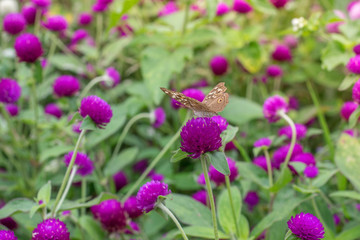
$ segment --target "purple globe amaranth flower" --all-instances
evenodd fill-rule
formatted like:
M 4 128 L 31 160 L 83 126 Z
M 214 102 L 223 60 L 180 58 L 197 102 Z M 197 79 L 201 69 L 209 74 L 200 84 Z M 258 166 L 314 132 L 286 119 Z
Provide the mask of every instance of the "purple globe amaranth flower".
M 354 101 L 358 104 L 360 104 L 360 78 L 354 85 L 352 91 L 352 97 Z
M 208 81 L 204 78 L 199 80 L 198 81 L 191 85 L 191 88 L 200 88 L 209 86 L 209 85 Z
M 122 189 L 122 188 L 128 184 L 128 180 L 127 177 L 124 172 L 120 171 L 118 172 L 117 173 L 113 175 L 113 180 L 115 185 L 116 191 L 118 191 Z
M 10 103 L 14 103 L 20 98 L 21 94 L 21 88 L 17 82 L 18 81 L 8 78 L 4 78 L 0 79 L 0 102 L 12 104 Z
M 359 136 L 359 132 L 356 130 L 352 129 L 349 129 L 345 130 L 341 133 L 346 134 L 352 137 L 358 137 Z
M 302 139 L 306 137 L 307 129 L 305 125 L 297 123 L 295 123 L 296 137 L 297 141 L 298 140 Z M 292 130 L 290 126 L 286 126 L 279 129 L 278 134 L 280 136 L 285 136 L 289 139 L 293 138 L 292 137 Z
M 227 71 L 228 67 L 228 63 L 227 59 L 223 56 L 221 55 L 217 55 L 212 58 L 209 64 L 212 71 L 215 75 L 219 76 L 224 75 Z
M 158 181 L 152 181 L 143 185 L 139 190 L 136 197 L 139 208 L 144 212 L 149 212 L 154 209 L 156 203 L 159 196 L 165 196 L 171 193 L 171 192 L 168 188 L 168 184 Z
M 81 133 L 81 129 L 80 128 L 82 124 L 82 121 L 78 122 L 72 125 L 72 131 L 76 133 Z
M 47 17 L 47 21 L 43 23 L 43 26 L 49 30 L 52 31 L 58 32 L 66 30 L 68 26 L 68 24 L 66 20 L 63 16 L 59 15 L 55 16 L 52 16 L 48 18 Z
M 67 229 L 66 224 L 59 220 L 59 219 L 50 218 L 45 220 L 38 224 L 36 228 L 33 230 L 32 235 L 32 240 L 57 239 L 60 240 L 70 240 L 70 234 Z
M 349 16 L 351 20 L 355 20 L 360 18 L 360 1 L 353 1 L 349 3 L 347 8 Z
M 105 101 L 99 97 L 92 95 L 93 96 L 89 96 L 82 99 L 81 104 L 79 111 L 80 115 L 84 118 L 88 115 L 100 129 L 101 128 L 105 126 L 109 123 L 113 115 L 113 113 L 110 105 Z
M 206 190 L 202 190 L 198 191 L 192 195 L 192 198 L 206 206 L 208 205 L 209 201 L 209 199 L 208 194 Z
M 18 13 L 10 13 L 6 15 L 3 20 L 3 27 L 4 31 L 11 35 L 16 35 L 18 34 L 25 29 L 26 23 L 25 19 L 22 14 Z
M 120 83 L 121 77 L 119 72 L 113 67 L 108 67 L 105 72 L 107 77 L 110 78 L 111 82 L 111 84 L 108 84 L 110 83 L 106 81 L 106 82 L 104 81 L 100 83 L 101 85 L 107 87 L 111 87 L 111 88 L 116 86 Z
M 360 44 L 358 44 L 353 47 L 353 51 L 356 55 L 360 55 Z
M 18 239 L 15 235 L 13 231 L 9 230 L 0 230 L 0 239 L 3 240 L 16 240 Z
M 225 151 L 235 150 L 238 148 L 234 145 L 233 141 L 229 142 L 225 145 Z
M 92 214 L 93 214 L 95 219 L 99 220 L 104 229 L 111 233 L 112 232 L 122 232 L 126 229 L 127 223 L 127 221 L 125 211 L 120 202 L 115 199 L 110 199 L 104 201 L 97 205 L 92 206 L 91 208 Z
M 326 31 L 329 33 L 340 33 L 340 31 L 339 27 L 345 23 L 346 22 L 341 21 L 337 21 L 337 22 L 328 23 L 326 26 Z
M 31 0 L 32 3 L 37 7 L 42 8 L 46 8 L 50 6 L 51 2 L 51 0 Z
M 158 107 L 151 113 L 152 115 L 152 125 L 154 128 L 158 128 L 162 126 L 165 121 L 166 117 L 166 114 L 163 108 L 162 107 Z
M 175 2 L 176 1 L 170 1 L 158 12 L 158 16 L 160 17 L 172 14 L 178 11 L 179 11 L 179 10 Z
M 298 154 L 291 159 L 291 162 L 301 162 L 307 165 L 307 166 L 312 165 L 316 165 L 316 160 L 314 156 L 312 155 L 314 154 L 308 153 L 300 153 Z
M 198 176 L 197 181 L 197 182 L 200 186 L 201 185 L 205 186 L 206 184 L 204 173 L 202 173 Z
M 132 234 L 138 233 L 140 232 L 140 228 L 138 224 L 136 222 L 130 221 L 128 225 L 128 227 L 131 229 L 126 229 L 124 233 L 127 234 L 134 235 Z
M 357 55 L 353 57 L 349 59 L 349 60 L 346 67 L 347 67 L 347 69 L 351 72 L 355 74 L 360 74 L 360 55 Z
M 336 214 L 333 214 L 333 217 L 334 223 L 336 226 L 340 224 L 341 220 L 338 214 L 334 213 Z
M 290 144 L 288 144 L 277 149 L 273 154 L 273 165 L 275 168 L 279 168 L 281 164 L 285 161 L 286 156 L 289 151 L 290 147 Z M 295 143 L 293 151 L 290 158 L 290 161 L 298 155 L 302 153 L 303 153 L 303 149 L 301 145 L 297 143 Z
M 217 123 L 221 131 L 222 132 L 226 130 L 229 124 L 228 124 L 227 120 L 223 117 L 219 115 L 211 117 L 212 120 Z
M 225 175 L 221 173 L 217 170 L 215 168 L 213 165 L 210 165 L 209 170 L 209 174 L 210 178 L 216 185 L 220 185 L 224 183 L 225 183 Z M 227 162 L 230 170 L 230 174 L 229 176 L 230 182 L 234 181 L 238 175 L 238 169 L 236 165 L 236 162 L 230 158 L 227 158 Z
M 79 29 L 77 30 L 73 33 L 73 34 L 71 38 L 71 44 L 76 44 L 80 41 L 88 37 L 89 36 L 89 32 L 88 34 L 87 30 L 83 29 Z
M 17 105 L 13 104 L 6 104 L 6 106 L 5 107 L 9 115 L 13 117 L 17 116 L 19 112 L 19 107 Z
M 291 51 L 289 47 L 285 45 L 277 45 L 275 49 L 272 54 L 272 57 L 273 59 L 281 62 L 286 61 L 291 61 L 292 59 Z
M 247 2 L 243 0 L 234 0 L 233 5 L 233 10 L 239 13 L 244 14 L 251 12 L 253 9 L 251 5 Z
M 287 223 L 288 226 L 292 233 L 299 238 L 303 240 L 318 240 L 324 238 L 324 228 L 322 224 L 319 219 L 315 216 L 309 213 L 300 213 L 290 219 Z
M 90 24 L 93 20 L 93 15 L 92 17 L 91 13 L 83 12 L 84 13 L 80 13 L 78 17 L 78 24 L 82 26 L 86 26 Z
M 259 203 L 259 197 L 257 193 L 258 192 L 253 191 L 249 191 L 246 196 L 245 195 L 244 201 L 248 206 L 249 210 L 252 211 L 255 206 Z
M 84 153 L 78 152 L 74 163 L 78 168 L 76 174 L 83 176 L 91 175 L 94 169 L 94 164 L 92 160 Z M 73 155 L 73 152 L 69 152 L 68 154 L 64 156 L 64 163 L 67 165 L 65 166 L 69 166 L 71 159 Z
M 271 143 L 272 145 L 272 140 L 268 138 L 262 138 L 258 139 L 257 141 L 255 141 L 253 146 L 256 147 L 270 147 Z
M 257 156 L 259 157 L 255 157 L 252 162 L 255 165 L 261 168 L 267 172 L 268 172 L 268 170 L 266 158 L 265 156 Z
M 270 0 L 270 1 L 275 7 L 279 9 L 284 7 L 287 3 L 289 0 Z
M 141 160 L 137 162 L 133 165 L 133 171 L 141 174 L 145 171 L 148 166 L 148 160 L 146 159 L 142 159 L 144 160 Z
M 349 119 L 352 113 L 358 108 L 358 104 L 354 102 L 350 101 L 346 102 L 342 105 L 342 106 L 340 111 L 341 117 L 347 121 L 349 121 Z
M 188 97 L 193 98 L 201 102 L 202 102 L 205 97 L 205 95 L 201 90 L 192 88 L 189 88 L 182 91 L 183 94 Z M 174 99 L 171 99 L 171 106 L 175 109 L 181 108 L 182 104 Z
M 21 61 L 31 63 L 36 61 L 43 53 L 43 51 L 41 43 L 38 38 L 34 35 L 29 33 L 23 33 L 16 38 L 14 46 L 17 55 L 20 60 Z
M 124 205 L 124 209 L 126 213 L 127 213 L 129 217 L 133 219 L 138 217 L 142 215 L 143 213 L 139 207 L 137 201 L 136 196 L 131 196 L 125 201 Z
M 281 67 L 277 65 L 271 65 L 267 67 L 266 72 L 267 76 L 275 78 L 278 77 L 282 77 L 283 75 L 283 71 Z
M 297 40 L 296 36 L 292 35 L 286 35 L 283 40 L 285 45 L 289 47 L 290 48 L 296 48 L 298 44 L 298 38 Z
M 23 7 L 21 12 L 25 20 L 28 25 L 33 25 L 35 23 L 36 15 L 36 7 L 35 7 L 32 5 L 28 5 Z M 41 14 L 40 11 L 39 14 Z
M 96 2 L 92 7 L 92 11 L 95 12 L 104 12 L 108 10 L 108 4 L 105 4 L 101 2 Z
M 181 150 L 192 154 L 188 155 L 192 158 L 199 158 L 201 154 L 208 152 L 214 151 L 220 148 L 222 144 L 222 140 L 220 136 L 221 131 L 217 123 L 210 118 L 194 118 L 189 120 L 186 124 L 182 129 L 180 135 L 182 140 L 181 143 Z
M 300 109 L 299 108 L 299 103 L 296 97 L 292 96 L 290 96 L 289 99 L 289 109 L 296 110 Z
M 304 168 L 304 173 L 305 177 L 310 178 L 315 178 L 317 176 L 319 172 L 317 167 L 315 166 L 306 166 L 305 170 Z
M 54 116 L 59 119 L 60 117 L 61 119 L 62 114 L 62 110 L 56 105 L 58 104 L 52 103 L 48 104 L 47 104 L 44 109 L 45 114 L 51 115 Z
M 80 87 L 80 83 L 78 79 L 76 77 L 69 75 L 62 75 L 55 79 L 53 86 L 53 91 L 56 96 L 61 97 L 67 96 L 71 96 L 75 94 L 79 91 Z
M 229 6 L 224 2 L 219 2 L 217 6 L 216 14 L 217 16 L 221 16 L 229 12 L 230 10 Z
M 284 98 L 280 97 L 282 96 L 275 95 L 266 99 L 263 106 L 263 112 L 264 116 L 268 121 L 269 122 L 274 122 L 278 121 L 281 117 L 280 118 L 279 112 L 282 111 L 285 113 L 289 112 L 288 111 L 288 105 Z
M 355 206 L 358 211 L 360 211 L 360 204 L 358 202 Z

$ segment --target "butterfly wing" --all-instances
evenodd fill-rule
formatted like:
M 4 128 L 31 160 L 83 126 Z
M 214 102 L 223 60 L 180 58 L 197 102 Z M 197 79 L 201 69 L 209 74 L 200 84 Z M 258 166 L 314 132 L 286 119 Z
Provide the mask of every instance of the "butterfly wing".
M 215 86 L 204 99 L 202 103 L 203 103 L 213 112 L 219 112 L 223 111 L 226 105 L 228 104 L 229 100 L 228 101 L 229 96 L 226 92 L 227 89 L 224 82 L 221 82 Z

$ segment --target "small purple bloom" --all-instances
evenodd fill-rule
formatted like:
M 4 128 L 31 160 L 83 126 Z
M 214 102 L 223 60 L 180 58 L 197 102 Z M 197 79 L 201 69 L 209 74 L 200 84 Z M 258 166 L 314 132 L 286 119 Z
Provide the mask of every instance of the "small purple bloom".
M 296 110 L 300 109 L 299 108 L 299 103 L 296 97 L 292 96 L 290 96 L 289 99 L 289 109 Z
M 349 59 L 349 60 L 346 67 L 347 67 L 348 70 L 352 73 L 356 74 L 360 74 L 360 55 L 357 55 L 353 57 Z
M 152 179 L 150 180 L 157 181 L 163 181 L 165 177 L 163 177 L 165 176 L 159 173 L 154 172 L 150 175 L 148 176 Z
M 198 81 L 191 85 L 191 88 L 200 88 L 209 86 L 209 85 L 208 81 L 204 78 L 199 80 Z
M 304 175 L 308 178 L 315 178 L 318 174 L 319 172 L 317 167 L 315 166 L 307 166 L 304 170 Z
M 171 192 L 168 188 L 168 184 L 158 181 L 152 181 L 143 185 L 139 190 L 136 197 L 139 208 L 144 212 L 149 212 L 154 209 L 156 203 L 159 196 L 165 196 L 171 193 Z
M 346 120 L 347 121 L 349 121 L 349 119 L 352 113 L 358 108 L 358 104 L 354 102 L 350 101 L 346 102 L 345 102 L 342 107 L 340 113 L 342 118 Z
M 115 199 L 110 199 L 104 201 L 97 205 L 95 205 L 91 207 L 91 211 L 95 219 L 99 220 L 104 229 L 111 233 L 112 232 L 119 232 L 124 231 L 127 225 L 125 211 L 120 202 Z
M 340 33 L 340 31 L 339 27 L 345 23 L 346 22 L 341 21 L 337 21 L 337 22 L 328 23 L 326 26 L 326 31 L 329 33 Z
M 172 14 L 178 11 L 179 11 L 179 10 L 175 2 L 174 1 L 170 1 L 159 11 L 158 16 L 160 17 Z
M 296 137 L 297 141 L 298 140 L 302 139 L 306 137 L 307 129 L 305 125 L 301 124 L 295 123 Z M 278 134 L 280 136 L 284 135 L 285 136 L 289 139 L 293 138 L 292 137 L 292 131 L 290 126 L 286 126 L 279 129 Z
M 59 219 L 50 218 L 45 220 L 38 224 L 36 228 L 33 230 L 32 235 L 32 240 L 57 239 L 58 240 L 70 240 L 70 234 L 67 229 L 66 224 L 59 220 Z
M 141 174 L 147 169 L 148 165 L 148 160 L 146 159 L 142 159 L 144 160 L 141 160 L 137 162 L 133 165 L 133 171 Z
M 275 49 L 272 54 L 272 57 L 273 59 L 281 62 L 286 61 L 291 61 L 292 59 L 291 51 L 289 47 L 285 45 L 277 45 Z
M 255 157 L 252 162 L 255 165 L 261 168 L 267 172 L 268 172 L 268 170 L 266 158 L 265 156 L 257 156 L 259 157 Z
M 94 165 L 91 159 L 84 153 L 78 152 L 74 163 L 78 168 L 76 174 L 80 175 L 84 177 L 85 176 L 92 174 L 92 173 L 94 169 Z M 64 163 L 67 165 L 65 166 L 69 166 L 71 159 L 73 155 L 73 152 L 69 152 L 68 154 L 64 156 Z
M 88 96 L 82 99 L 81 104 L 79 111 L 80 115 L 84 118 L 88 115 L 100 129 L 101 128 L 107 125 L 110 121 L 113 115 L 111 107 L 108 103 L 99 97 L 92 95 L 93 96 Z
M 247 2 L 243 0 L 234 0 L 233 5 L 233 10 L 241 14 L 245 14 L 251 12 L 253 9 L 251 5 Z
M 300 153 L 298 154 L 291 159 L 291 162 L 301 162 L 307 165 L 307 166 L 312 165 L 316 165 L 316 160 L 314 156 L 312 155 L 314 154 L 308 153 Z
M 270 1 L 275 7 L 279 9 L 284 7 L 287 3 L 289 0 L 270 0 Z
M 278 148 L 274 153 L 273 156 L 273 161 L 274 165 L 272 165 L 276 168 L 279 168 L 280 166 L 285 160 L 287 153 L 289 152 L 290 144 Z M 298 155 L 302 153 L 303 153 L 303 149 L 301 145 L 297 143 L 296 143 L 294 147 L 293 151 L 290 158 L 290 161 Z
M 194 159 L 199 158 L 201 154 L 208 152 L 214 151 L 220 148 L 222 144 L 222 140 L 220 136 L 221 131 L 217 123 L 209 118 L 194 118 L 189 120 L 186 124 L 182 129 L 180 135 L 182 140 L 180 149 L 186 152 L 191 153 L 189 156 Z
M 25 19 L 22 14 L 18 13 L 10 13 L 6 15 L 3 20 L 3 27 L 4 31 L 11 35 L 16 35 L 18 34 L 25 29 L 26 23 Z
M 81 120 L 80 122 L 78 122 L 72 125 L 72 128 L 73 132 L 77 133 L 81 133 L 81 129 L 80 129 L 82 122 Z
M 43 26 L 49 30 L 57 32 L 63 31 L 67 29 L 68 25 L 67 21 L 66 20 L 63 16 L 59 15 L 55 16 L 52 16 L 47 19 L 47 22 L 45 22 L 44 21 Z
M 228 124 L 227 120 L 223 117 L 219 115 L 215 116 L 214 115 L 211 119 L 218 124 L 219 127 L 221 131 L 222 132 L 226 130 L 228 126 Z
M 282 112 L 287 113 L 288 111 L 288 105 L 284 98 L 280 97 L 282 96 L 275 95 L 266 99 L 263 106 L 263 112 L 264 116 L 270 123 L 278 121 L 281 117 L 278 115 L 279 111 L 284 111 Z
M 201 185 L 205 186 L 206 184 L 204 173 L 202 173 L 198 176 L 197 181 L 197 182 L 200 186 Z
M 35 23 L 36 13 L 36 7 L 35 7 L 32 5 L 28 5 L 23 7 L 21 12 L 26 21 L 27 24 L 30 25 L 34 24 Z M 41 14 L 40 11 L 39 14 Z
M 294 235 L 303 240 L 319 240 L 323 238 L 324 238 L 324 228 L 322 224 L 319 219 L 315 216 L 309 213 L 300 213 L 290 219 L 287 223 L 289 228 Z
M 76 30 L 73 34 L 71 38 L 71 44 L 76 44 L 80 41 L 87 38 L 89 35 L 87 31 L 88 30 L 83 29 L 80 29 Z
M 189 88 L 182 91 L 183 94 L 188 97 L 193 98 L 201 102 L 202 102 L 205 97 L 205 95 L 201 90 L 192 88 Z M 171 99 L 171 106 L 175 109 L 181 108 L 182 104 L 174 99 Z
M 51 115 L 54 116 L 59 119 L 60 117 L 61 119 L 62 114 L 62 110 L 56 105 L 58 104 L 52 103 L 48 104 L 47 104 L 44 109 L 45 114 Z
M 117 173 L 113 175 L 113 180 L 115 185 L 116 191 L 118 191 L 122 189 L 122 188 L 128 184 L 128 180 L 127 177 L 124 172 L 120 171 L 118 172 Z
M 353 51 L 356 55 L 360 55 L 360 44 L 358 44 L 353 47 Z
M 360 204 L 358 202 L 355 206 L 358 211 L 360 211 Z
M 133 235 L 134 233 L 138 233 L 140 232 L 140 228 L 138 224 L 136 222 L 132 221 L 130 221 L 128 225 L 130 228 L 131 229 L 126 229 L 124 233 L 127 234 Z
M 216 16 L 217 14 L 217 16 L 221 16 L 229 12 L 230 10 L 229 6 L 224 2 L 219 2 L 217 6 Z
M 209 64 L 212 71 L 215 75 L 219 76 L 224 75 L 227 71 L 228 67 L 228 63 L 227 59 L 223 56 L 221 55 L 217 55 L 212 58 Z
M 360 6 L 360 2 L 358 1 L 354 1 L 350 2 L 347 8 L 349 16 L 351 20 L 355 20 L 360 18 L 360 10 L 359 12 Z
M 82 13 L 80 13 L 78 17 L 78 24 L 82 26 L 86 26 L 90 24 L 91 24 L 91 23 L 93 19 L 92 15 L 90 13 L 84 12 Z
M 285 45 L 289 47 L 290 48 L 296 48 L 298 44 L 298 38 L 297 40 L 296 36 L 290 35 L 286 35 L 283 40 Z
M 20 60 L 21 61 L 31 63 L 35 62 L 43 53 L 43 51 L 41 43 L 38 38 L 34 35 L 29 33 L 24 33 L 22 34 L 16 38 L 14 46 L 17 55 Z
M 32 3 L 37 7 L 42 8 L 46 8 L 50 6 L 51 2 L 51 0 L 31 0 Z
M 2 230 L 4 229 L 0 230 L 0 239 L 3 240 L 16 240 L 18 239 L 15 235 L 13 231 L 9 230 Z
M 259 197 L 257 193 L 258 192 L 253 191 L 249 191 L 246 196 L 245 195 L 244 201 L 248 206 L 249 210 L 252 211 L 255 206 L 259 203 Z
M 129 217 L 133 219 L 138 217 L 142 215 L 142 211 L 141 210 L 138 206 L 138 205 L 137 201 L 136 196 L 131 196 L 125 201 L 124 205 L 124 209 L 126 213 L 127 213 Z
M 225 151 L 236 150 L 237 148 L 232 141 L 230 142 L 228 142 L 225 147 Z
M 356 137 L 359 136 L 359 133 L 353 129 L 349 129 L 345 130 L 341 133 L 346 134 L 352 137 Z
M 215 168 L 213 165 L 210 165 L 209 170 L 209 174 L 210 178 L 216 185 L 220 185 L 225 183 L 225 175 L 221 173 L 217 170 Z M 230 174 L 229 176 L 230 182 L 234 181 L 238 175 L 238 169 L 236 165 L 236 162 L 230 158 L 227 158 L 228 165 L 230 170 Z
M 258 139 L 256 142 L 255 140 L 254 147 L 270 147 L 270 146 L 272 142 L 272 140 L 268 138 L 262 138 Z
M 157 107 L 152 113 L 153 117 L 152 118 L 152 125 L 154 128 L 158 128 L 162 126 L 165 121 L 166 117 L 166 114 L 163 108 L 161 107 Z
M 0 80 L 0 102 L 7 103 L 14 103 L 20 98 L 21 94 L 21 88 L 17 82 L 18 81 L 8 78 L 3 78 L 1 79 Z
M 271 65 L 269 66 L 268 66 L 266 70 L 267 76 L 275 78 L 278 77 L 282 77 L 283 73 L 283 71 L 281 67 L 277 65 Z
M 354 85 L 352 91 L 352 97 L 354 101 L 358 104 L 360 104 L 360 78 Z M 359 56 L 360 58 L 360 55 Z
M 58 97 L 71 96 L 75 94 L 79 91 L 80 87 L 80 83 L 79 81 L 76 77 L 69 75 L 62 75 L 55 79 L 53 86 L 53 90 L 54 94 L 58 96 Z
M 209 203 L 209 198 L 206 190 L 201 190 L 197 192 L 192 195 L 192 198 L 206 206 L 207 206 L 208 201 Z
M 92 11 L 95 12 L 104 12 L 108 10 L 108 4 L 100 3 L 102 2 L 96 2 L 92 7 Z
M 13 104 L 6 104 L 6 106 L 5 107 L 9 115 L 13 117 L 17 116 L 19 112 L 19 107 L 17 105 Z
M 120 83 L 121 77 L 119 72 L 113 67 L 110 67 L 106 69 L 106 75 L 111 79 L 111 83 L 103 81 L 102 83 L 101 81 L 101 85 L 107 87 L 111 87 L 111 88 L 116 86 Z
M 333 217 L 334 223 L 336 226 L 340 224 L 341 220 L 338 214 L 333 214 Z

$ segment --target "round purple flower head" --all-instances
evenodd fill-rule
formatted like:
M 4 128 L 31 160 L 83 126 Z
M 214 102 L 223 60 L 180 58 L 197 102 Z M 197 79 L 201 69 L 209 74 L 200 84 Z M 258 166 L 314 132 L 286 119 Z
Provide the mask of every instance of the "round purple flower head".
M 353 47 L 353 51 L 356 55 L 360 55 L 360 44 L 358 44 Z
M 49 103 L 51 104 L 47 104 L 44 109 L 45 114 L 51 115 L 54 116 L 59 119 L 60 117 L 61 119 L 62 114 L 62 110 L 54 103 Z
M 356 131 L 353 129 L 349 129 L 345 130 L 341 133 L 346 134 L 352 137 L 358 137 L 359 135 L 358 131 Z
M 352 97 L 354 101 L 358 104 L 360 104 L 360 78 L 354 85 L 352 91 Z M 359 56 L 360 58 L 360 55 Z
M 91 207 L 91 211 L 95 219 L 99 220 L 103 227 L 103 228 L 109 232 L 120 232 L 124 231 L 127 225 L 125 211 L 120 202 L 115 199 L 110 199 L 104 201 L 97 205 L 95 205 Z
M 229 6 L 224 2 L 220 2 L 219 4 L 218 2 L 216 14 L 217 16 L 221 16 L 229 12 L 230 10 Z
M 7 78 L 3 78 L 1 79 L 0 80 L 0 102 L 7 103 L 14 103 L 20 98 L 21 94 L 21 88 L 17 82 L 15 80 Z
M 146 159 L 142 159 L 144 160 L 141 160 L 137 162 L 133 165 L 133 171 L 141 174 L 142 173 L 145 171 L 148 166 L 148 160 Z
M 126 213 L 127 213 L 129 217 L 133 219 L 138 217 L 142 215 L 142 213 L 141 209 L 139 209 L 137 201 L 136 196 L 131 196 L 125 201 L 124 205 L 124 209 Z
M 19 111 L 19 107 L 17 105 L 13 104 L 7 104 L 5 107 L 9 115 L 13 117 L 18 115 Z
M 216 170 L 214 166 L 212 165 L 210 165 L 209 170 L 209 175 L 211 180 L 217 184 L 215 185 L 220 185 L 224 183 L 225 183 L 225 175 Z M 229 167 L 230 171 L 230 175 L 229 177 L 231 182 L 235 180 L 238 175 L 238 169 L 236 165 L 236 162 L 230 158 L 227 158 L 227 160 Z
M 354 102 L 350 101 L 346 102 L 345 102 L 342 107 L 340 112 L 341 116 L 341 117 L 347 121 L 348 121 L 352 113 L 358 108 L 358 104 Z
M 349 60 L 347 64 L 347 69 L 351 72 L 355 74 L 360 74 L 360 55 L 357 55 L 353 57 L 349 59 Z
M 340 224 L 341 220 L 338 214 L 333 214 L 333 219 L 336 226 Z
M 44 22 L 43 25 L 46 28 L 51 31 L 55 31 L 57 32 L 66 30 L 68 26 L 68 24 L 66 20 L 63 16 L 59 15 L 55 16 L 52 16 L 47 19 L 47 22 Z
M 4 31 L 11 35 L 16 35 L 18 34 L 25 29 L 26 22 L 25 19 L 22 14 L 18 13 L 10 13 L 6 15 L 3 20 L 3 27 Z
M 301 162 L 307 165 L 307 166 L 312 165 L 316 165 L 316 161 L 314 156 L 312 155 L 314 154 L 308 153 L 300 153 L 298 154 L 291 159 L 291 162 Z
M 106 81 L 101 82 L 101 85 L 107 87 L 114 87 L 120 83 L 121 77 L 118 71 L 113 67 L 110 67 L 106 69 L 106 74 L 111 80 L 111 84 L 108 83 L 110 82 L 104 82 Z
M 263 113 L 265 118 L 270 122 L 275 122 L 279 120 L 281 118 L 278 113 L 280 112 L 278 111 L 284 111 L 282 112 L 287 113 L 288 111 L 288 105 L 284 98 L 280 97 L 282 96 L 275 95 L 266 99 L 263 106 Z
M 214 151 L 220 148 L 222 144 L 222 140 L 220 136 L 221 132 L 220 128 L 219 128 L 218 124 L 209 118 L 194 118 L 189 120 L 186 124 L 182 129 L 180 135 L 182 140 L 180 149 L 185 152 L 191 153 L 189 156 L 194 159 L 199 158 L 201 154 L 208 152 Z
M 218 124 L 219 127 L 221 131 L 222 132 L 227 129 L 228 125 L 228 124 L 227 120 L 223 117 L 219 115 L 215 116 L 214 115 L 211 119 Z
M 347 7 L 348 13 L 351 20 L 355 20 L 360 18 L 360 11 L 359 13 L 360 6 L 360 2 L 356 0 L 351 2 L 350 2 Z
M 28 5 L 23 7 L 21 12 L 28 25 L 31 25 L 35 23 L 36 13 L 36 8 L 32 5 Z
M 90 158 L 84 153 L 78 152 L 76 156 L 75 163 L 74 163 L 78 168 L 76 174 L 83 176 L 83 177 L 88 175 L 92 174 L 92 173 L 94 169 L 94 165 Z M 73 152 L 69 152 L 68 154 L 64 156 L 64 163 L 67 165 L 65 166 L 69 166 L 71 159 L 73 155 Z
M 91 24 L 91 23 L 93 19 L 92 15 L 89 13 L 86 12 L 79 14 L 78 19 L 78 24 L 82 26 L 86 26 L 90 24 Z
M 62 75 L 55 79 L 53 86 L 53 91 L 56 96 L 61 97 L 67 96 L 71 96 L 75 94 L 79 91 L 80 87 L 80 83 L 78 79 L 76 77 L 69 75 Z
M 174 1 L 170 1 L 159 11 L 158 16 L 160 17 L 172 14 L 178 11 L 179 11 L 179 10 L 175 2 Z
M 244 14 L 251 12 L 253 9 L 249 3 L 243 0 L 234 0 L 233 5 L 233 10 L 239 13 Z
M 244 201 L 248 206 L 249 210 L 252 211 L 255 206 L 259 203 L 259 197 L 257 193 L 258 192 L 253 191 L 249 191 L 251 192 L 248 192 L 244 199 Z
M 298 44 L 298 38 L 297 40 L 296 36 L 290 35 L 286 35 L 283 40 L 285 45 L 286 45 L 291 48 L 296 48 Z
M 254 147 L 270 147 L 270 146 L 272 142 L 272 140 L 268 138 L 262 138 L 258 139 L 256 142 L 255 140 Z
M 158 128 L 162 126 L 165 121 L 166 117 L 166 114 L 163 108 L 161 107 L 157 107 L 152 113 L 153 117 L 152 118 L 152 125 L 154 128 Z
M 289 109 L 296 110 L 300 109 L 299 108 L 299 103 L 296 97 L 292 96 L 290 96 L 289 99 Z
M 5 240 L 16 240 L 18 239 L 15 235 L 13 231 L 7 230 L 0 230 L 0 239 Z
M 338 21 L 336 22 L 328 23 L 326 26 L 326 31 L 329 33 L 340 33 L 340 31 L 339 27 L 346 22 L 341 21 Z
M 272 58 L 275 60 L 280 61 L 291 61 L 292 59 L 291 51 L 290 48 L 285 45 L 277 45 L 275 49 L 272 54 Z
M 275 7 L 279 9 L 282 8 L 287 4 L 288 0 L 270 0 L 270 1 Z
M 205 97 L 205 95 L 201 90 L 192 88 L 189 88 L 182 91 L 182 92 L 185 96 L 193 98 L 201 102 L 202 102 Z M 174 99 L 171 99 L 171 106 L 175 109 L 181 108 L 182 104 Z
M 51 0 L 31 0 L 32 3 L 37 7 L 42 8 L 46 8 L 50 6 L 51 2 Z
M 319 172 L 317 167 L 315 166 L 308 166 L 304 169 L 304 173 L 305 177 L 310 178 L 315 178 L 318 174 Z
M 281 67 L 277 65 L 271 65 L 269 66 L 268 66 L 266 70 L 267 76 L 275 78 L 278 77 L 282 77 L 283 73 L 283 71 Z
M 95 12 L 104 12 L 108 10 L 108 4 L 105 4 L 101 2 L 96 2 L 92 7 L 92 11 Z
M 115 184 L 116 191 L 118 191 L 122 189 L 122 188 L 128 184 L 127 176 L 126 176 L 124 172 L 120 171 L 118 172 L 117 173 L 113 175 L 113 180 Z
M 278 148 L 274 153 L 273 156 L 274 167 L 277 168 L 279 168 L 281 164 L 285 161 L 285 159 L 290 147 L 290 144 Z M 301 145 L 297 143 L 296 143 L 294 147 L 293 151 L 291 155 L 290 161 L 300 154 L 303 153 L 303 149 Z
M 207 206 L 208 201 L 209 203 L 209 198 L 206 190 L 202 190 L 198 191 L 192 195 L 192 198 L 206 206 Z
M 261 168 L 267 172 L 268 172 L 267 164 L 266 159 L 266 157 L 264 156 L 257 156 L 259 157 L 255 157 L 252 162 L 255 165 Z
M 201 185 L 205 186 L 206 184 L 204 173 L 202 173 L 198 176 L 197 181 L 197 182 L 200 186 Z
M 168 185 L 162 182 L 158 181 L 152 181 L 143 185 L 139 190 L 136 197 L 139 208 L 144 212 L 149 212 L 154 209 L 156 203 L 159 196 L 165 196 L 171 193 L 172 192 L 168 189 Z
M 24 33 L 22 34 L 16 38 L 14 46 L 16 53 L 19 58 L 20 61 L 31 63 L 36 61 L 43 53 L 43 51 L 41 43 L 38 38 L 34 35 L 29 33 Z
M 36 228 L 33 230 L 32 235 L 32 240 L 57 239 L 60 240 L 70 240 L 70 234 L 67 229 L 66 224 L 59 220 L 60 219 L 49 218 L 38 224 Z
M 221 55 L 217 55 L 212 58 L 209 64 L 211 69 L 214 74 L 218 76 L 223 75 L 227 72 L 228 67 L 228 63 L 227 59 L 223 56 Z
M 292 232 L 295 235 L 299 238 L 303 240 L 319 240 L 323 238 L 324 238 L 324 228 L 322 224 L 319 219 L 315 216 L 309 213 L 300 213 L 290 219 L 287 223 L 289 228 Z
M 302 124 L 295 123 L 296 135 L 296 139 L 298 140 L 302 139 L 306 136 L 307 130 L 306 126 Z M 293 138 L 292 137 L 292 131 L 290 126 L 286 126 L 279 129 L 278 134 L 280 136 L 284 135 L 285 136 L 289 139 Z
M 88 37 L 89 35 L 87 31 L 88 30 L 83 29 L 80 29 L 76 30 L 73 34 L 71 38 L 71 44 L 75 44 L 84 39 Z
M 109 123 L 113 115 L 111 107 L 108 103 L 99 97 L 92 95 L 93 96 L 89 96 L 82 99 L 81 104 L 79 111 L 80 115 L 84 118 L 88 116 L 92 119 L 99 128 L 105 127 L 107 123 Z

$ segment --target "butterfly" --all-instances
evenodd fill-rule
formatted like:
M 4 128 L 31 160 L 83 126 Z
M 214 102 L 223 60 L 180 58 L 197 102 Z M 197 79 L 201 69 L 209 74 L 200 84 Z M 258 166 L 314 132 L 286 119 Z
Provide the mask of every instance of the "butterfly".
M 201 102 L 193 98 L 185 96 L 184 94 L 164 88 L 160 88 L 163 92 L 179 102 L 187 108 L 193 110 L 195 116 L 200 117 L 211 117 L 222 111 L 228 103 L 230 101 L 228 100 L 229 96 L 226 92 L 227 89 L 224 82 L 220 82 L 208 93 L 202 102 Z

